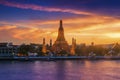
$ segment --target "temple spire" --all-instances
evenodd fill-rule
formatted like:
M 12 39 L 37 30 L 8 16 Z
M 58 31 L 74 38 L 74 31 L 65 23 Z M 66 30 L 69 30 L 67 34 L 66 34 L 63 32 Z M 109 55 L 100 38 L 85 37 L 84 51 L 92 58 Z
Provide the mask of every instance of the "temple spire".
M 60 20 L 60 25 L 59 30 L 63 30 L 62 20 Z
M 45 38 L 43 38 L 43 45 L 45 45 Z
M 42 52 L 45 53 L 47 52 L 45 41 L 45 38 L 43 38 L 43 43 L 42 48 Z
M 72 42 L 71 51 L 71 55 L 75 55 L 75 51 L 76 45 L 76 39 L 72 38 Z
M 52 47 L 52 39 L 50 39 L 50 47 Z
M 64 32 L 62 21 L 61 19 L 60 21 L 60 25 L 58 30 L 58 34 L 57 41 L 65 41 Z

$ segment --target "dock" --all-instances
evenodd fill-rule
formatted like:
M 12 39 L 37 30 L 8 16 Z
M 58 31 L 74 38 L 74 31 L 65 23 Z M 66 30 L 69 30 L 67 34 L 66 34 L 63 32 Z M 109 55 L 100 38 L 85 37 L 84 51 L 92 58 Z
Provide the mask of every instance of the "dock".
M 42 56 L 36 57 L 28 56 L 26 57 L 0 57 L 0 60 L 92 60 L 90 59 L 95 60 L 120 60 L 120 56 L 97 56 L 93 57 L 85 56 Z

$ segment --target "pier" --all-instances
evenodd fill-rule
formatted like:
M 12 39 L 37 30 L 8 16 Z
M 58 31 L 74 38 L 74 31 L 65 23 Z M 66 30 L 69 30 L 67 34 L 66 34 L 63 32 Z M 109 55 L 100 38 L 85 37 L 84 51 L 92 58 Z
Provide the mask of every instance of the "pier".
M 92 60 L 90 59 L 95 60 L 120 60 L 120 56 L 97 56 L 93 57 L 85 56 L 46 56 L 34 57 L 28 56 L 30 57 L 26 56 L 28 57 L 0 57 L 0 60 Z

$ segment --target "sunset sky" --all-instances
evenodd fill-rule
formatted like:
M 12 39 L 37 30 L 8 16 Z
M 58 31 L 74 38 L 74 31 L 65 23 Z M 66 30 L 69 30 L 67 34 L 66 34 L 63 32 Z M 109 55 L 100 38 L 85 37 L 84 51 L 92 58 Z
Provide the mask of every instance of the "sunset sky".
M 42 39 L 45 37 L 47 43 L 51 38 L 53 41 L 53 43 L 56 39 L 59 25 L 59 20 L 62 19 L 63 21 L 63 25 L 65 32 L 65 37 L 69 44 L 71 44 L 71 41 L 72 37 L 76 38 L 77 40 L 77 44 L 83 43 L 90 44 L 92 41 L 96 44 L 103 44 L 116 43 L 116 42 L 120 43 L 120 0 L 0 0 L 0 42 L 13 42 L 14 44 L 31 43 L 42 43 Z

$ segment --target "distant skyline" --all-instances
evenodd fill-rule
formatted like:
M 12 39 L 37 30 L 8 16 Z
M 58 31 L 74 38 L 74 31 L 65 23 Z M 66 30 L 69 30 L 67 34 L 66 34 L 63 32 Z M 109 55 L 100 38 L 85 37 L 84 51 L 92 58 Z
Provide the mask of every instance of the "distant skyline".
M 120 43 L 120 4 L 119 6 L 120 1 L 118 0 L 0 0 L 0 42 L 12 42 L 16 44 L 27 43 L 42 43 L 42 39 L 46 37 L 46 43 L 49 43 L 49 40 L 52 39 L 54 44 L 54 42 L 58 34 L 57 32 L 59 27 L 59 20 L 63 19 L 63 25 L 65 32 L 65 38 L 70 45 L 72 42 L 72 37 L 76 38 L 77 42 L 77 44 L 83 43 L 90 44 L 92 41 L 96 44 L 103 44 L 116 43 L 116 42 Z

